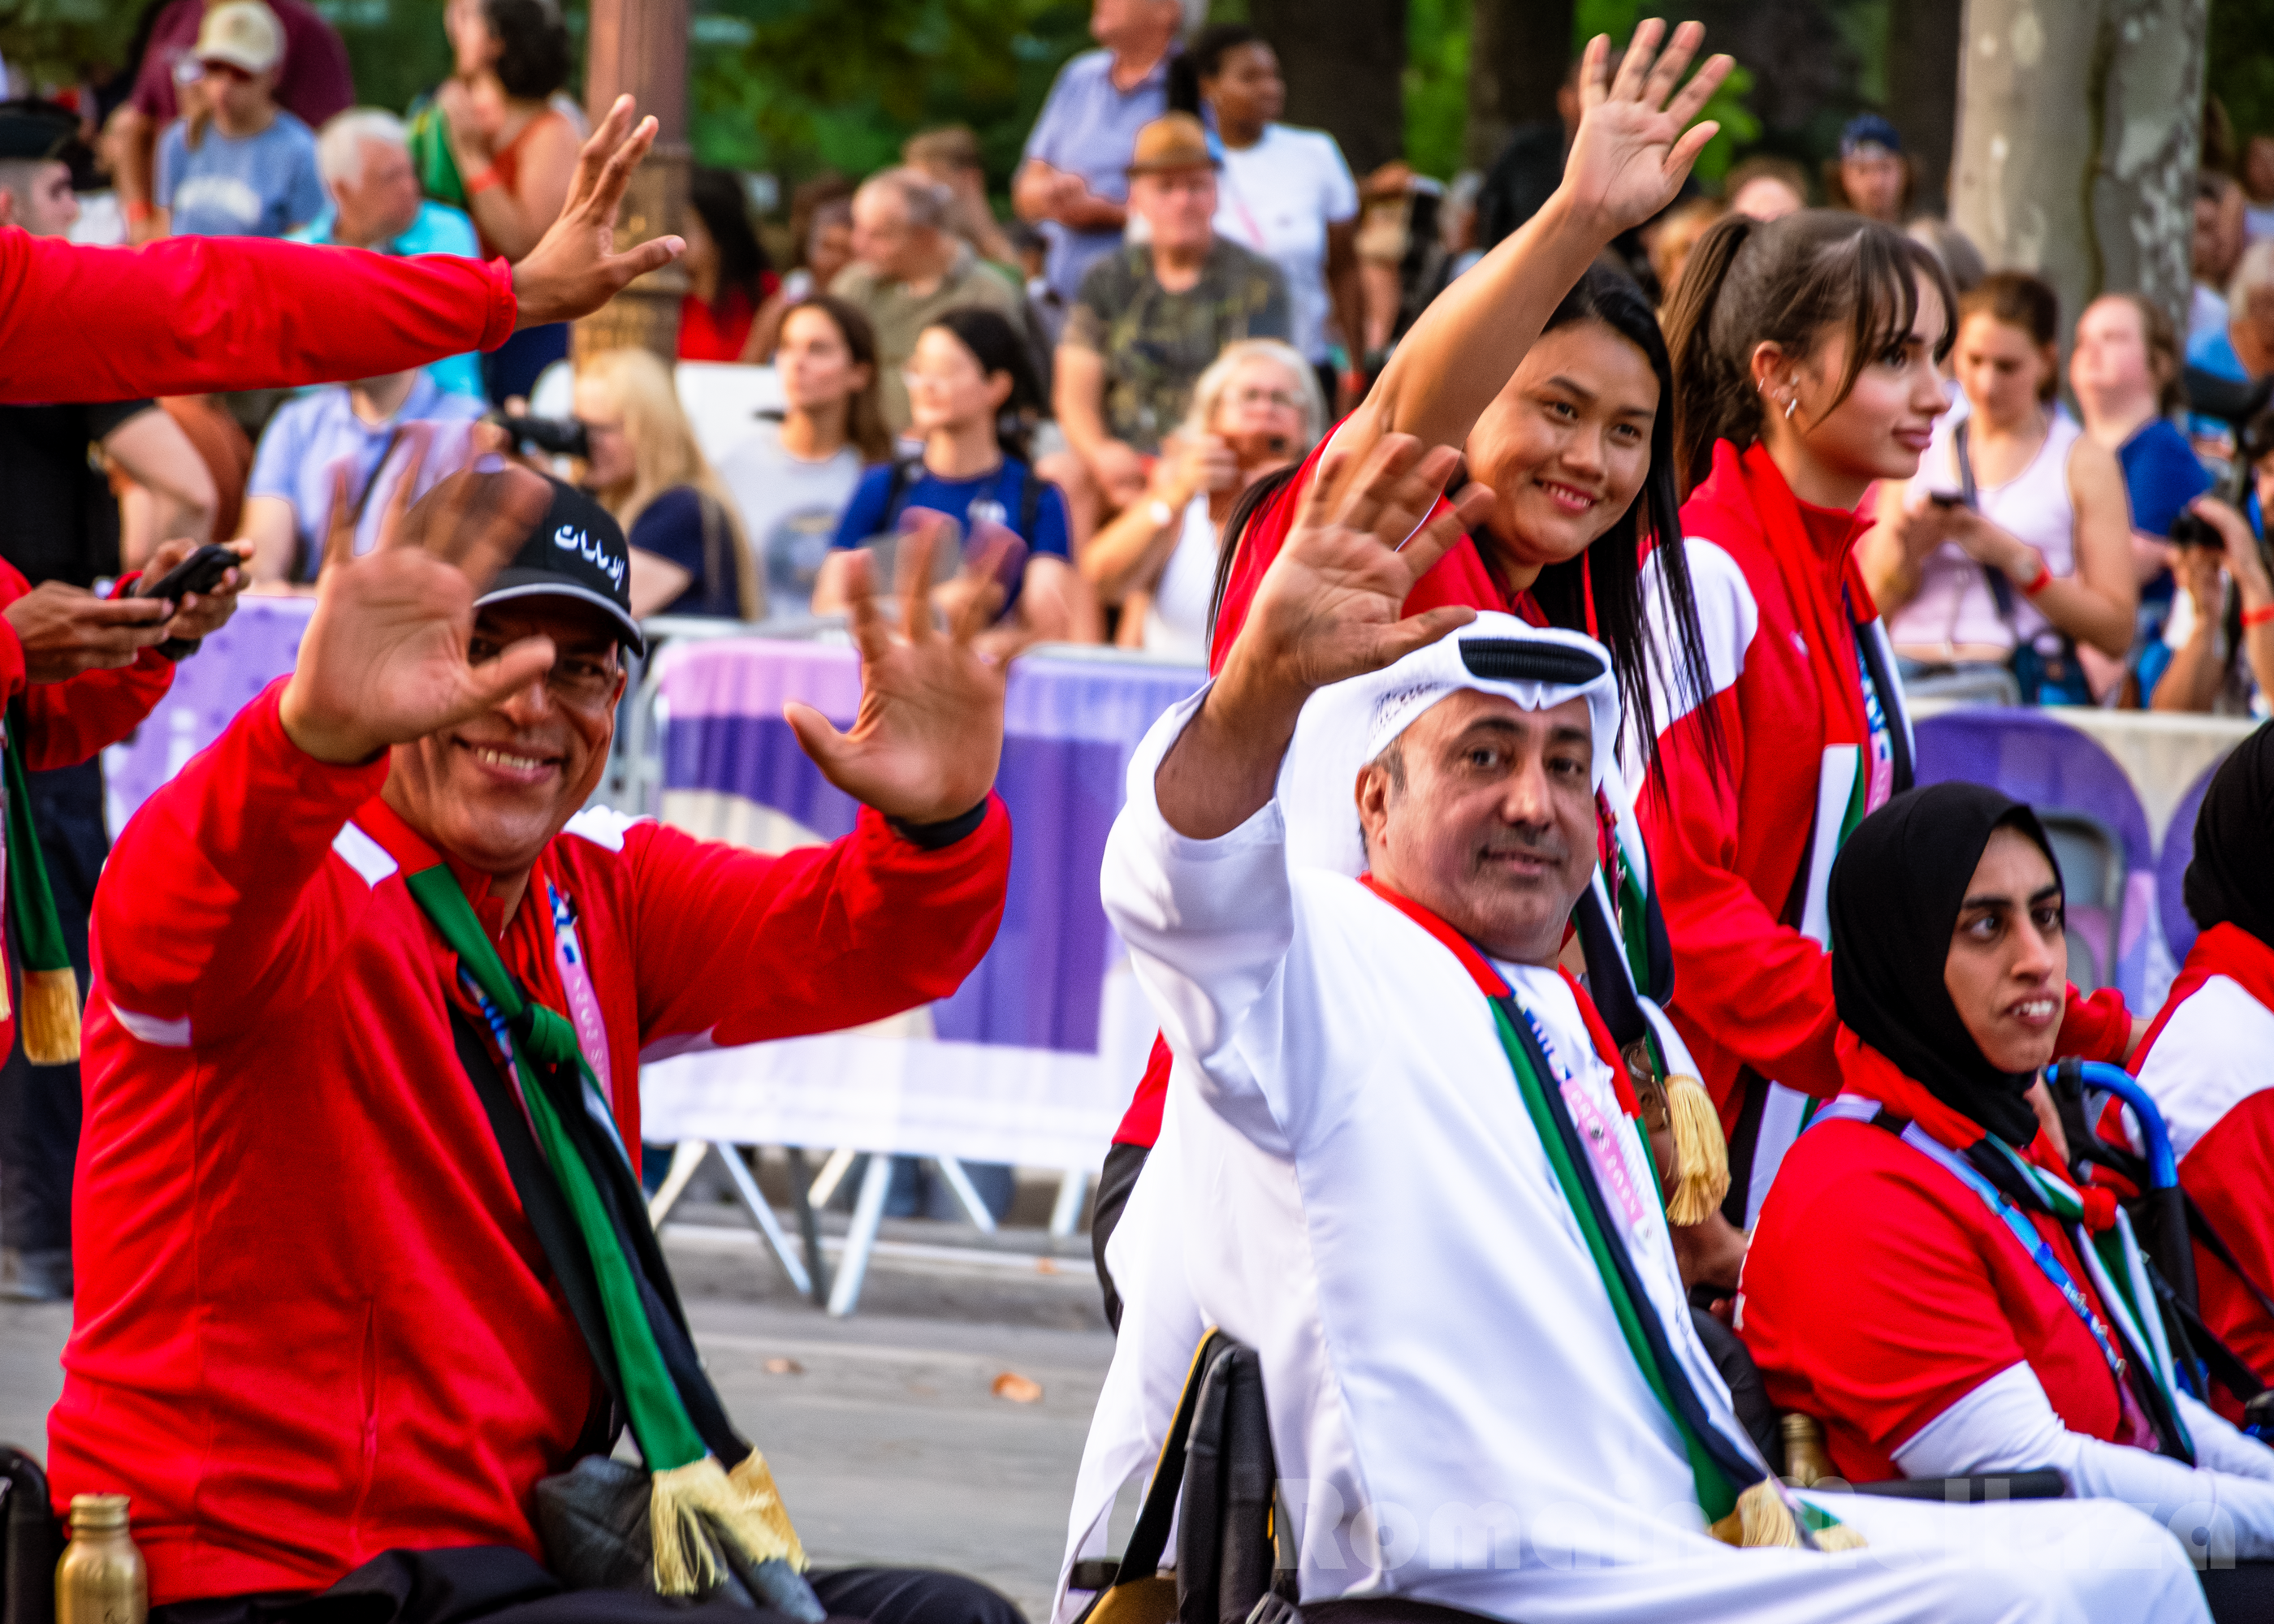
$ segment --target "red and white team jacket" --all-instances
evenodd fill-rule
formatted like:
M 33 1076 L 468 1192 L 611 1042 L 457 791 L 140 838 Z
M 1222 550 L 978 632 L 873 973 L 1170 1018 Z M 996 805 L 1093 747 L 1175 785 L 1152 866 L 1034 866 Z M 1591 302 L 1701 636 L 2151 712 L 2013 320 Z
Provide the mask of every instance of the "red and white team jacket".
M 2199 935 L 2165 1003 L 2135 1056 L 2134 1069 L 2165 1117 L 2183 1187 L 2195 1199 L 2221 1240 L 2261 1290 L 2274 1292 L 2274 951 L 2231 922 Z M 2274 1380 L 2274 1321 L 2234 1273 L 2198 1244 L 2195 1254 L 2203 1320 L 2263 1380 Z M 2240 1412 L 2223 1389 L 2215 1390 L 2221 1407 L 2233 1419 Z
M 328 766 L 297 749 L 278 718 L 278 683 L 147 804 L 121 836 L 97 897 L 74 1226 L 79 1290 L 63 1395 L 50 1418 L 50 1472 L 58 1508 L 78 1492 L 129 1492 L 154 1601 L 322 1588 L 386 1548 L 501 1544 L 537 1550 L 531 1518 L 537 1479 L 562 1467 L 599 1393 L 596 1372 L 519 1203 L 483 1109 L 457 1058 L 447 1004 L 460 993 L 453 959 L 403 883 L 436 854 L 378 798 L 388 764 Z M 1009 818 L 997 801 L 975 834 L 935 853 L 901 840 L 873 811 L 834 844 L 770 857 L 606 814 L 585 815 L 547 846 L 511 920 L 478 875 L 456 870 L 508 967 L 539 1001 L 568 1013 L 561 959 L 585 966 L 604 1041 L 584 1035 L 628 1147 L 638 1146 L 641 1052 L 805 1034 L 867 1022 L 953 992 L 991 943 L 1005 904 Z

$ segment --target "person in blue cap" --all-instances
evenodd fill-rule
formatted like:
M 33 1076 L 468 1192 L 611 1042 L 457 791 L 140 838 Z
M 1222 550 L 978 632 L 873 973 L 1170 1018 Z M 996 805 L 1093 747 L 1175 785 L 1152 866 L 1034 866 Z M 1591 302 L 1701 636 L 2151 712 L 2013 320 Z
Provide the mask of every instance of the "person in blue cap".
M 1866 112 L 1850 120 L 1841 133 L 1837 161 L 1826 168 L 1826 197 L 1832 207 L 1847 209 L 1888 224 L 1901 226 L 1909 212 L 1915 190 L 1915 173 L 1895 126 L 1879 114 Z

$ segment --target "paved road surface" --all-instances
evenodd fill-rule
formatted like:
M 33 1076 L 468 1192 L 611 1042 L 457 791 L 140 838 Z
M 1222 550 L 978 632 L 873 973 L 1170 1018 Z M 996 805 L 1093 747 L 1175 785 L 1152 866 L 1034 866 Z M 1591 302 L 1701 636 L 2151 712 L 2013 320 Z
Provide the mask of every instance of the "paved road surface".
M 1091 1410 L 1111 1352 L 1091 1276 L 1080 1268 L 1053 1276 L 989 1269 L 904 1268 L 880 1259 L 856 1317 L 833 1322 L 776 1284 L 756 1250 L 736 1240 L 692 1241 L 672 1230 L 671 1252 L 708 1365 L 740 1427 L 766 1451 L 809 1553 L 820 1563 L 889 1562 L 953 1567 L 1002 1588 L 1038 1623 L 1046 1614 L 1064 1538 L 1066 1507 Z M 0 1304 L 0 1437 L 44 1454 L 45 1413 L 61 1387 L 57 1357 L 70 1326 L 67 1308 Z M 1042 1384 L 1041 1400 L 1024 1405 L 992 1396 L 990 1386 L 1006 1370 Z M 797 1372 L 768 1373 L 768 1361 L 790 1360 Z

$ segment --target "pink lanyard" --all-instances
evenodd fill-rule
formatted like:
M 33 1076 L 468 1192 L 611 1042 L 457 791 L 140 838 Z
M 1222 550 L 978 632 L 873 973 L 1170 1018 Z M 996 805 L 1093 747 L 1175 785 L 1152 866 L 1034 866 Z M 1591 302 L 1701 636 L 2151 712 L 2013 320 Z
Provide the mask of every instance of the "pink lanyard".
M 1640 1225 L 1646 1210 L 1634 1181 L 1614 1123 L 1605 1116 L 1594 1096 L 1563 1063 L 1544 1026 L 1519 1000 L 1516 1000 L 1558 1080 L 1562 1096 L 1597 1170 L 1599 1184 L 1613 1194 L 1631 1228 Z
M 593 1073 L 612 1093 L 614 1085 L 606 1026 L 577 934 L 575 910 L 565 897 L 547 881 L 547 894 L 554 929 L 556 964 L 578 1040 Z

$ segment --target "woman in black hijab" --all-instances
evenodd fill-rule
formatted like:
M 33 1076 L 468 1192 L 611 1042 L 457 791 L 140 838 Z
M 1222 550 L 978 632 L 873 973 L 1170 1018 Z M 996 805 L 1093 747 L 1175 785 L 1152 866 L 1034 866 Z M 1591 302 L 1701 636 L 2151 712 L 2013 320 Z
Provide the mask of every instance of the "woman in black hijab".
M 1786 1157 L 1762 1209 L 1745 1268 L 1738 1325 L 1777 1406 L 1818 1417 L 1834 1464 L 1852 1480 L 1951 1477 L 2052 1468 L 2073 1493 L 2141 1504 L 2169 1528 L 2216 1506 L 2217 1538 L 2248 1566 L 2213 1578 L 2213 1616 L 2225 1616 L 2225 1587 L 2245 1584 L 2254 1618 L 2274 1561 L 2274 1454 L 2177 1388 L 2137 1251 L 2106 1192 L 2076 1188 L 2026 1094 L 2056 1049 L 2067 985 L 2062 891 L 2050 843 L 2029 808 L 1982 786 L 1945 784 L 1903 793 L 1864 822 L 1843 846 L 1829 880 L 1830 949 L 1844 1094 L 1821 1110 Z
M 2223 1245 L 2195 1249 L 2200 1310 L 2210 1329 L 2263 1381 L 2274 1384 L 2274 1319 L 2265 1292 L 2274 1282 L 2274 729 L 2262 728 L 2233 750 L 2215 773 L 2198 816 L 2182 895 L 2200 933 L 2141 1049 L 2137 1076 L 2163 1111 L 2180 1160 L 2180 1180 Z

